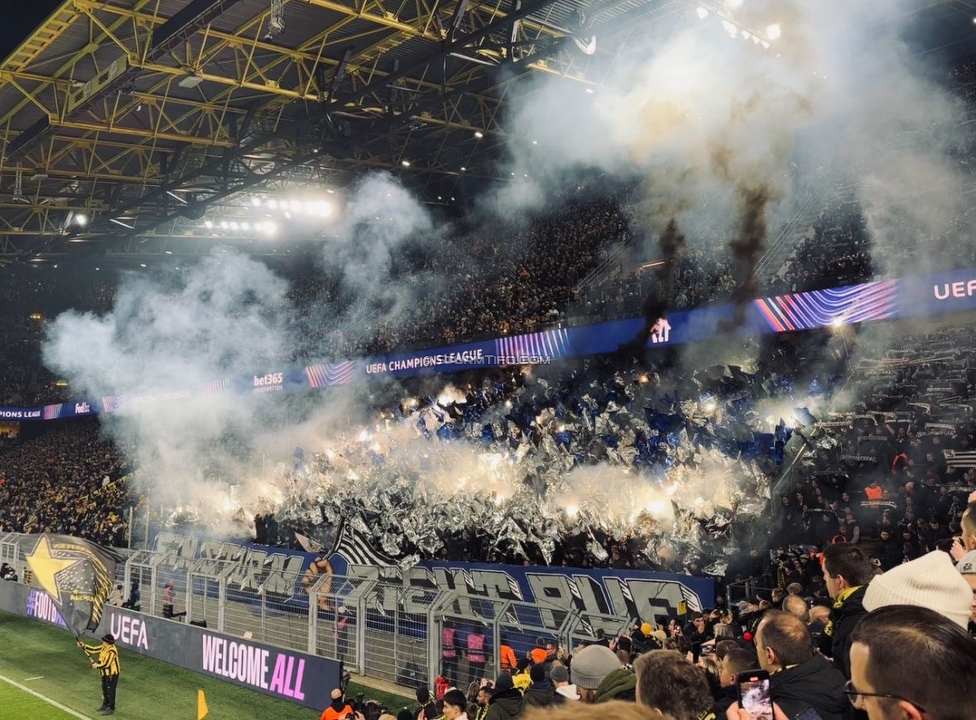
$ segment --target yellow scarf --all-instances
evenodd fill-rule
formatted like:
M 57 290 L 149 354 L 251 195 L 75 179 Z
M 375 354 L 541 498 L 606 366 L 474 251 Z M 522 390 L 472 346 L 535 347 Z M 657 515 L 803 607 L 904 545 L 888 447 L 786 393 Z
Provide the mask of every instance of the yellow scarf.
M 840 609 L 848 598 L 862 586 L 856 586 L 854 587 L 850 587 L 840 592 L 835 600 L 833 607 L 835 609 Z M 832 637 L 834 629 L 834 624 L 832 618 L 827 624 L 823 632 L 828 636 Z

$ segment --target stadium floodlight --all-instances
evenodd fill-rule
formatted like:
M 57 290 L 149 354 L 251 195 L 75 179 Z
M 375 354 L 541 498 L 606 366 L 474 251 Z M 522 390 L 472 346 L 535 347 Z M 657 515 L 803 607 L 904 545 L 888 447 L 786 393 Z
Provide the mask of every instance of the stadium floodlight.
M 276 230 L 276 225 L 272 222 L 267 222 L 264 226 L 264 232 L 269 235 L 273 235 Z
M 479 130 L 474 132 L 474 134 L 475 138 L 480 139 L 484 137 L 484 133 Z
M 278 204 L 277 200 L 273 199 L 269 199 L 268 202 L 268 207 L 271 209 L 277 209 L 278 205 Z
M 696 12 L 699 19 L 703 20 L 707 18 L 709 14 L 707 9 L 699 5 Z
M 291 200 L 289 204 L 291 210 L 297 212 L 302 211 L 303 207 L 303 203 L 298 200 Z
M 225 230 L 229 229 L 229 225 L 227 221 L 221 221 L 220 226 L 221 229 Z
M 255 196 L 253 196 L 251 200 L 252 200 L 252 205 L 255 207 L 260 207 L 261 201 L 259 197 Z
M 332 205 L 328 202 L 324 200 L 319 200 L 312 204 L 312 208 L 311 211 L 316 215 L 320 217 L 328 217 L 332 212 Z
M 86 214 L 82 213 L 78 213 L 73 217 L 74 222 L 80 227 L 85 227 L 88 223 L 88 218 Z
M 405 159 L 401 161 L 401 165 L 406 168 L 406 167 L 410 167 L 410 162 L 407 160 Z
M 728 20 L 723 20 L 722 23 L 723 28 L 729 33 L 730 37 L 734 38 L 738 36 L 738 29 L 735 24 Z
M 736 9 L 742 6 L 744 0 L 727 0 L 728 7 L 732 9 Z
M 781 26 L 777 23 L 769 25 L 766 29 L 766 35 L 769 40 L 775 40 L 780 38 L 781 34 Z
M 237 230 L 239 229 L 239 225 L 237 221 L 231 221 L 230 224 L 230 228 L 233 230 Z
M 250 229 L 249 223 L 245 221 L 241 225 L 242 229 L 246 231 Z
M 468 169 L 464 166 L 461 166 L 460 169 L 461 172 L 464 172 Z
M 213 222 L 209 220 L 206 220 L 204 224 L 206 229 L 212 229 L 213 227 Z

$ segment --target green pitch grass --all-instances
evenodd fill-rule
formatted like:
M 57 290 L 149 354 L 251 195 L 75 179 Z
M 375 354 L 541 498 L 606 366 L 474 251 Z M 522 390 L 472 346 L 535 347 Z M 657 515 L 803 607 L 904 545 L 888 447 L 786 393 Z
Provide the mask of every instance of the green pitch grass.
M 37 720 L 77 720 L 74 717 L 4 682 L 0 682 L 0 705 L 3 709 L 4 717 Z
M 239 720 L 243 718 L 273 718 L 277 720 L 317 720 L 321 713 L 164 663 L 123 649 L 121 653 L 122 673 L 118 688 L 116 717 L 128 720 L 196 720 L 197 689 L 205 691 L 209 711 L 208 720 Z M 86 716 L 100 718 L 96 710 L 101 704 L 100 679 L 68 631 L 0 611 L 0 674 Z M 0 682 L 0 716 L 14 720 L 69 720 L 71 716 L 5 683 Z M 394 709 L 408 704 L 408 698 L 382 693 L 369 688 L 350 685 L 347 692 L 351 694 L 362 692 Z M 8 712 L 8 699 L 25 705 L 22 712 Z

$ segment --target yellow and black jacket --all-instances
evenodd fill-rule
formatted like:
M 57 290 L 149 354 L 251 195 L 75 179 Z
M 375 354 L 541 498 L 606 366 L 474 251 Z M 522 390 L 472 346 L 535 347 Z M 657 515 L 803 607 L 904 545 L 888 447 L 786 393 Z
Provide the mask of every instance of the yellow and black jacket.
M 92 660 L 94 668 L 99 670 L 102 676 L 120 675 L 120 660 L 117 646 L 113 644 L 104 643 L 99 646 L 94 646 L 84 645 L 84 650 Z M 97 660 L 94 657 L 97 653 Z

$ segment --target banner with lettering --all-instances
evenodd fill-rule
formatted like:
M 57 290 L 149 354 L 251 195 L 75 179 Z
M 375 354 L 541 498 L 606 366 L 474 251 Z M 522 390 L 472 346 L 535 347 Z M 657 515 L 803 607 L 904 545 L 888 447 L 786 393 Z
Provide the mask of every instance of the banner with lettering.
M 113 606 L 106 606 L 101 621 L 92 634 L 95 638 L 111 632 L 122 652 L 134 652 L 310 708 L 320 710 L 329 705 L 331 690 L 340 686 L 342 666 L 338 661 L 215 632 L 204 628 L 158 618 Z M 0 610 L 28 617 L 66 628 L 57 607 L 46 593 L 12 582 L 0 582 Z
M 290 608 L 303 611 L 309 606 L 305 588 L 324 575 L 372 578 L 379 577 L 385 582 L 416 589 L 418 597 L 428 591 L 451 590 L 458 595 L 461 613 L 474 620 L 482 616 L 478 599 L 494 599 L 543 604 L 551 608 L 584 613 L 646 619 L 676 616 L 682 606 L 693 612 L 714 606 L 715 582 L 706 578 L 636 570 L 591 569 L 507 566 L 457 562 L 424 562 L 411 568 L 385 567 L 350 560 L 351 553 L 341 548 L 332 554 L 310 553 L 247 543 L 209 540 L 160 531 L 154 541 L 154 550 L 164 554 L 159 569 L 183 574 L 193 565 L 195 573 L 224 572 L 229 600 L 251 603 L 261 592 L 285 612 Z M 398 612 L 425 612 L 422 606 L 411 606 L 412 593 L 381 593 L 376 610 L 392 614 Z M 342 592 L 336 583 L 328 583 L 333 592 Z M 321 610 L 334 610 L 325 602 Z

